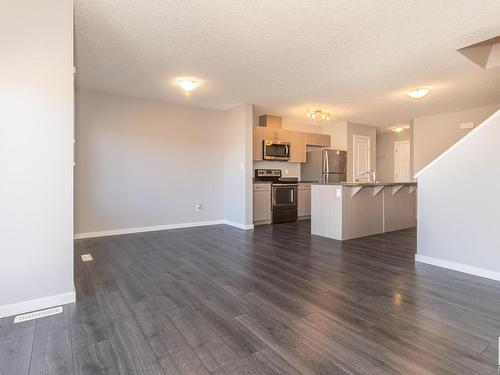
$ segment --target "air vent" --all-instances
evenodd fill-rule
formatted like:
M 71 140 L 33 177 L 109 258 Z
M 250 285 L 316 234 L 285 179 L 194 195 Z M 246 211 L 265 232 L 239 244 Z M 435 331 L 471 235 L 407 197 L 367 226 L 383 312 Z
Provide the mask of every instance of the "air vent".
M 58 306 L 58 307 L 51 308 L 43 310 L 33 312 L 16 316 L 14 319 L 14 323 L 18 323 L 26 321 L 32 320 L 49 316 L 59 314 L 63 312 L 63 308 L 62 306 Z

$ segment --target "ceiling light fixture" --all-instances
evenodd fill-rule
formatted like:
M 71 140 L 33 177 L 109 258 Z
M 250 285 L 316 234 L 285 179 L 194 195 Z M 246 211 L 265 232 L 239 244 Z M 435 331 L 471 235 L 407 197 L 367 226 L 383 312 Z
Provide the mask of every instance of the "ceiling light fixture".
M 399 125 L 401 126 L 396 126 L 389 128 L 392 132 L 399 133 L 405 130 L 410 129 L 410 126 L 408 125 Z
M 408 91 L 408 96 L 415 99 L 423 98 L 425 96 L 430 93 L 431 90 L 428 88 L 418 88 L 409 92 Z
M 189 92 L 195 90 L 199 85 L 197 81 L 190 79 L 182 79 L 178 81 L 179 88 L 180 86 L 184 91 Z
M 319 119 L 327 121 L 330 120 L 330 114 L 328 111 L 316 109 L 311 109 L 307 110 L 307 117 L 310 119 Z

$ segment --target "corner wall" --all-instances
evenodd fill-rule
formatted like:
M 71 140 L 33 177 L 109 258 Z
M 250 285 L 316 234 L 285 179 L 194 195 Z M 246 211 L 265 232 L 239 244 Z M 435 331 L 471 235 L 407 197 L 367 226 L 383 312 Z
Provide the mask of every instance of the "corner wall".
M 75 298 L 73 279 L 73 134 L 74 130 L 73 109 L 73 2 L 69 0 L 3 1 L 0 6 L 1 21 L 2 55 L 0 62 L 0 168 L 2 176 L 0 186 L 0 256 L 0 317 L 12 315 L 72 302 Z
M 253 163 L 252 150 L 253 135 L 252 132 L 253 123 L 252 119 L 253 115 L 253 109 L 251 104 L 242 104 L 227 111 L 227 115 L 224 136 L 224 219 L 228 224 L 236 226 L 242 229 L 249 229 L 253 228 L 253 203 L 252 180 Z
M 498 233 L 498 214 L 500 210 L 500 166 L 499 159 L 500 125 L 500 111 L 498 111 L 459 143 L 436 160 L 418 175 L 418 244 L 416 260 L 422 262 L 494 279 L 500 280 L 500 237 Z
M 393 132 L 380 134 L 376 134 L 376 142 L 377 146 L 376 150 L 377 154 L 376 159 L 376 174 L 377 180 L 385 182 L 394 182 L 394 142 L 410 140 L 410 148 L 412 147 L 411 142 L 411 130 L 405 130 L 398 133 Z M 411 159 L 410 162 L 410 176 L 413 176 L 411 169 Z
M 412 122 L 413 138 L 413 167 L 415 174 L 471 131 L 471 129 L 460 129 L 460 124 L 466 122 L 474 122 L 475 128 L 497 110 L 500 108 L 500 104 L 474 108 L 462 111 L 414 118 Z
M 226 112 L 198 108 L 93 91 L 77 90 L 76 97 L 77 132 L 76 139 L 76 232 L 79 237 L 89 237 L 106 234 L 115 234 L 154 229 L 167 229 L 171 227 L 221 223 L 224 215 L 224 155 L 223 144 L 226 116 Z M 197 204 L 201 205 L 201 211 L 194 210 Z

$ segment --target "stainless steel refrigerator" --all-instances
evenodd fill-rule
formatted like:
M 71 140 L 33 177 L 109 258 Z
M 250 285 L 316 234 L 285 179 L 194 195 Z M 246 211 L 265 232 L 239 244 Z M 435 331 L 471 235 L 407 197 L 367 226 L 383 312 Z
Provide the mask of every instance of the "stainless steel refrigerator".
M 326 149 L 319 149 L 307 151 L 306 158 L 306 163 L 301 165 L 301 180 L 305 181 L 326 182 L 341 182 L 346 181 L 347 167 L 347 152 L 338 150 Z

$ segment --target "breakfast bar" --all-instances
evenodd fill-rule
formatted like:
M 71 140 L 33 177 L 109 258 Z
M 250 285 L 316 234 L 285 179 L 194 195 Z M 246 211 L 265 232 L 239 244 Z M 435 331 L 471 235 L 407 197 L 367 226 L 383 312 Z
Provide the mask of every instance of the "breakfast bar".
M 408 228 L 416 227 L 416 182 L 378 183 L 348 182 L 340 183 L 313 183 L 311 187 L 311 233 L 317 235 L 339 240 L 346 240 Z

